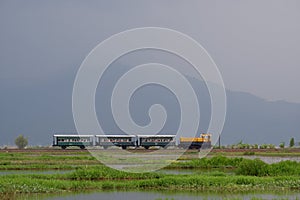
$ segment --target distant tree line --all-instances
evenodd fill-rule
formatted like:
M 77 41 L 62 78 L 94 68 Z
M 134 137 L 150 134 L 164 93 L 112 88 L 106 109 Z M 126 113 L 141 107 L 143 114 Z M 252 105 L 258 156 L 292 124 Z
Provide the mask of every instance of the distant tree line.
M 219 147 L 218 145 L 213 148 L 220 148 L 239 149 L 275 149 L 276 147 L 276 145 L 272 144 L 250 144 L 244 143 L 241 141 L 235 144 L 225 146 L 221 146 Z M 293 137 L 290 139 L 289 146 L 290 148 L 294 147 L 296 143 L 294 138 Z M 281 142 L 279 145 L 280 148 L 285 148 L 285 142 Z M 298 145 L 300 146 L 300 141 Z

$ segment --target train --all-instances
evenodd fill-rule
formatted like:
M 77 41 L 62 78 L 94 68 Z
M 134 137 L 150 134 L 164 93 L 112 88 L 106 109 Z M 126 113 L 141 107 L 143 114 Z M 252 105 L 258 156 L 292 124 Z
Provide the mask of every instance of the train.
M 211 134 L 206 133 L 202 133 L 199 137 L 180 137 L 177 145 L 176 142 L 176 135 L 85 135 L 57 134 L 53 135 L 53 147 L 60 147 L 63 149 L 73 146 L 78 147 L 81 149 L 85 149 L 87 147 L 103 147 L 103 149 L 107 149 L 113 146 L 121 147 L 122 149 L 126 149 L 130 147 L 136 148 L 141 147 L 147 149 L 151 147 L 157 147 L 166 148 L 170 146 L 176 146 L 180 148 L 193 149 L 207 148 L 211 148 Z

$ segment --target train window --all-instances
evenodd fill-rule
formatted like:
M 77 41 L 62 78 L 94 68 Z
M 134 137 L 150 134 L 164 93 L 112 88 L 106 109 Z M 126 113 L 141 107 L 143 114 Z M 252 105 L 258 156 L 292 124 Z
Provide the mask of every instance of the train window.
M 80 142 L 88 142 L 88 139 L 84 138 L 80 139 Z

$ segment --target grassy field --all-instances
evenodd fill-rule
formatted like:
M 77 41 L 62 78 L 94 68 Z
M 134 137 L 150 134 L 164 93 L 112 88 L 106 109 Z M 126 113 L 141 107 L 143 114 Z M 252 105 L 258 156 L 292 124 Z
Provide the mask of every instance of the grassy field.
M 49 149 L 43 149 L 41 150 L 37 149 L 29 150 L 0 150 L 0 170 L 25 170 L 64 169 L 76 169 L 77 167 L 84 166 L 89 165 L 87 166 L 99 165 L 99 161 L 90 154 L 89 151 L 85 150 L 69 149 L 71 150 Z M 268 150 L 264 149 L 255 149 L 251 150 L 245 149 L 239 149 L 235 150 L 231 149 L 219 150 L 214 150 L 209 153 L 207 157 L 218 157 L 223 156 L 227 157 L 254 156 L 283 157 L 300 157 L 300 148 L 298 149 L 272 149 Z M 198 160 L 198 151 L 194 150 L 189 150 L 178 159 L 180 161 L 184 160 L 191 161 L 192 159 L 191 165 L 198 165 L 198 163 L 193 163 L 193 160 Z M 137 153 L 141 153 L 148 152 L 147 150 L 137 151 Z M 173 150 L 168 150 L 167 153 L 171 154 Z M 137 162 L 137 160 L 133 160 L 133 162 Z M 123 159 L 120 159 L 121 164 Z
M 193 156 L 194 152 L 190 151 L 181 157 L 184 161 L 174 162 L 166 168 L 172 170 L 190 169 L 198 171 L 193 174 L 164 174 L 155 172 L 147 173 L 132 173 L 119 171 L 106 167 L 100 163 L 86 151 L 56 151 L 52 152 L 42 151 L 28 151 L 18 152 L 0 151 L 0 170 L 55 170 L 59 169 L 72 170 L 67 173 L 61 174 L 40 174 L 33 172 L 30 174 L 21 174 L 23 173 L 0 175 L 0 198 L 3 199 L 17 193 L 49 193 L 68 192 L 92 190 L 131 190 L 129 189 L 147 190 L 152 189 L 181 191 L 228 191 L 233 192 L 256 191 L 300 191 L 300 163 L 293 161 L 282 161 L 278 163 L 268 164 L 258 159 L 253 160 L 239 157 L 232 157 L 232 152 L 212 152 L 209 158 L 195 159 Z M 298 152 L 275 152 L 278 153 L 287 153 L 294 154 Z M 223 156 L 228 153 L 230 156 Z

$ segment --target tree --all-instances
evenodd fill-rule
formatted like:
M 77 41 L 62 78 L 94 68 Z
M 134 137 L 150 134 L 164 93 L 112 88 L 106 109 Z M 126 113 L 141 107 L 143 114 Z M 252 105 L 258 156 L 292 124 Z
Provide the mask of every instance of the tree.
M 24 149 L 28 144 L 28 139 L 23 136 L 24 135 L 20 135 L 15 139 L 15 143 L 19 149 Z
M 280 148 L 284 148 L 285 146 L 285 142 L 281 142 L 279 145 Z
M 296 144 L 295 143 L 294 138 L 292 138 L 291 137 L 289 146 L 292 147 Z

